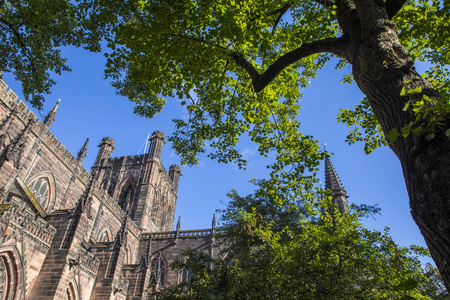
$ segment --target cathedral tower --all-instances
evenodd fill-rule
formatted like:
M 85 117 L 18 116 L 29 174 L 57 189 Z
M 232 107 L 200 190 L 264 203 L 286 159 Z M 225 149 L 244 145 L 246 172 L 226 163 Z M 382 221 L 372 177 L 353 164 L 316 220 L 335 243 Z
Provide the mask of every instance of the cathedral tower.
M 332 202 L 343 213 L 348 213 L 347 193 L 342 184 L 329 158 L 327 156 L 325 159 L 325 187 L 327 190 L 331 190 Z
M 165 135 L 163 132 L 159 131 L 155 131 L 152 135 L 150 141 L 151 141 L 149 150 L 148 155 L 149 153 L 149 158 L 160 159 L 161 157 L 162 149 L 165 142 Z
M 104 137 L 98 147 L 100 148 L 95 161 L 94 166 L 99 166 L 100 163 L 102 159 L 109 158 L 114 149 L 115 142 L 112 138 L 108 137 Z

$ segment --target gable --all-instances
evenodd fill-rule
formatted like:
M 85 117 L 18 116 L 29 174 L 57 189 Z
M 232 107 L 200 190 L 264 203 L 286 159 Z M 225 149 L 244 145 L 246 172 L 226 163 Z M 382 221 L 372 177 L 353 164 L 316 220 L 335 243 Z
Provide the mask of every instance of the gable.
M 35 197 L 31 191 L 27 186 L 23 180 L 18 176 L 17 176 L 10 190 L 10 194 L 18 197 L 22 199 L 33 211 L 37 213 L 43 218 L 47 216 L 46 211 L 45 213 L 44 209 L 39 202 Z

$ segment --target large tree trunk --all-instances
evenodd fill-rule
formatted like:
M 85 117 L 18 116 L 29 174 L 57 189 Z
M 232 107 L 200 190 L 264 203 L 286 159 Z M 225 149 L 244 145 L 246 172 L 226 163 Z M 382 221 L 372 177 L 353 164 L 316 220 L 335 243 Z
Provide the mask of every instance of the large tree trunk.
M 352 61 L 354 78 L 359 87 L 368 98 L 370 104 L 386 135 L 395 128 L 398 132 L 407 124 L 415 121 L 415 116 L 411 109 L 404 111 L 405 104 L 410 100 L 413 102 L 421 99 L 424 94 L 439 100 L 439 96 L 430 83 L 423 79 L 415 70 L 406 49 L 402 46 L 397 38 L 395 25 L 390 22 L 384 9 L 371 1 L 359 0 L 353 10 L 353 18 L 357 17 L 361 25 L 359 33 L 353 29 L 344 33 L 350 41 L 349 53 Z M 450 290 L 450 157 L 450 140 L 443 132 L 436 132 L 434 139 L 428 140 L 423 136 L 412 134 L 405 138 L 400 135 L 390 146 L 399 159 L 401 163 L 409 197 L 412 217 L 418 226 L 429 248 L 431 254 L 441 274 L 447 289 Z M 403 86 L 408 90 L 418 87 L 422 87 L 422 93 L 400 96 Z M 346 20 L 341 17 L 341 28 Z

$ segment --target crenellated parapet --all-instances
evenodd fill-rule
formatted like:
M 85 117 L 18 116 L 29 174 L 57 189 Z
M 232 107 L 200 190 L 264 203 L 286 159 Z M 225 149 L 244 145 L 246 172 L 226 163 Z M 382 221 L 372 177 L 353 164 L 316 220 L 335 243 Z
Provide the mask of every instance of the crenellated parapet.
M 78 253 L 77 261 L 77 265 L 79 266 L 81 270 L 89 274 L 93 277 L 96 277 L 97 275 L 100 264 L 100 259 L 96 258 L 94 254 L 87 250 L 82 247 L 80 249 L 80 253 Z
M 0 217 L 0 222 L 4 228 L 10 227 L 14 233 L 22 232 L 36 243 L 48 249 L 50 248 L 53 239 L 57 229 L 41 218 L 27 207 L 23 208 L 16 204 L 12 204 Z M 16 237 L 7 234 L 7 230 L 1 233 L 2 243 L 4 243 L 10 239 Z

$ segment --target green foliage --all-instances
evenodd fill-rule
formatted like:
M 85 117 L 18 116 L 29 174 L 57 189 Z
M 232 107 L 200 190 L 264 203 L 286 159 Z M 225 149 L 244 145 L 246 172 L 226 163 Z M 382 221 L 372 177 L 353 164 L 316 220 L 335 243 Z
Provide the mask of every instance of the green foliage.
M 17 80 L 22 82 L 24 97 L 35 107 L 40 109 L 44 100 L 44 94 L 49 93 L 56 81 L 51 77 L 51 73 L 61 74 L 61 72 L 70 70 L 60 52 L 61 47 L 71 45 L 84 48 L 91 51 L 100 51 L 98 26 L 88 19 L 82 4 L 77 5 L 70 0 L 3 0 L 0 5 L 0 71 L 13 72 Z
M 376 119 L 368 102 L 367 98 L 364 98 L 359 105 L 356 105 L 354 110 L 344 109 L 340 110 L 337 121 L 345 123 L 350 127 L 354 127 L 346 137 L 346 143 L 353 144 L 360 141 L 364 141 L 364 151 L 368 154 L 372 153 L 377 148 L 386 146 L 386 141 L 380 125 Z M 364 129 L 364 133 L 360 132 Z
M 162 109 L 166 101 L 176 101 L 189 111 L 185 118 L 175 120 L 175 131 L 169 138 L 177 154 L 181 155 L 183 164 L 197 164 L 199 153 L 205 153 L 207 144 L 209 158 L 224 163 L 234 163 L 244 169 L 247 163 L 235 146 L 247 135 L 258 147 L 259 155 L 277 158 L 268 168 L 272 171 L 266 188 L 284 190 L 287 197 L 302 195 L 306 198 L 311 198 L 318 163 L 323 157 L 317 141 L 300 131 L 300 107 L 301 89 L 307 86 L 331 57 L 328 53 L 312 54 L 286 67 L 258 95 L 253 90 L 251 73 L 236 62 L 235 57 L 243 57 L 260 75 L 284 54 L 296 49 L 301 45 L 323 39 L 342 36 L 336 18 L 336 5 L 327 9 L 314 1 L 293 1 L 288 4 L 284 1 L 172 1 L 101 1 L 91 2 L 91 18 L 107 21 L 109 32 L 105 35 L 110 50 L 107 54 L 106 77 L 111 79 L 119 94 L 127 97 L 136 104 L 135 112 L 146 117 L 152 117 Z M 412 59 L 424 58 L 436 65 L 424 75 L 435 84 L 442 95 L 448 94 L 448 73 L 444 67 L 448 62 L 448 48 L 436 32 L 446 35 L 448 25 L 445 19 L 447 9 L 438 2 L 419 1 L 406 3 L 404 8 L 393 21 L 398 25 L 400 39 L 412 53 Z M 353 127 L 346 139 L 350 144 L 363 140 L 365 153 L 369 153 L 388 143 L 366 99 L 353 110 L 342 109 L 337 120 Z M 392 140 L 407 133 L 398 127 L 397 132 L 390 132 L 387 139 Z M 421 25 L 439 28 L 428 35 Z M 342 82 L 351 83 L 354 79 L 347 75 Z M 347 62 L 341 59 L 337 68 L 343 68 Z
M 450 137 L 450 124 L 448 121 L 450 114 L 450 106 L 447 101 L 437 100 L 423 95 L 422 100 L 413 102 L 414 101 L 409 101 L 405 106 L 404 110 L 410 109 L 414 112 L 416 117 L 414 122 L 411 122 L 401 129 L 403 138 L 412 133 L 420 136 L 424 136 L 428 141 L 437 137 L 444 138 Z
M 401 247 L 393 242 L 387 228 L 383 233 L 365 229 L 358 219 L 366 214 L 361 210 L 348 214 L 341 214 L 336 210 L 332 214 L 322 213 L 324 207 L 333 208 L 331 202 L 325 202 L 319 207 L 308 209 L 291 202 L 280 206 L 271 197 L 259 197 L 252 195 L 241 197 L 235 192 L 231 192 L 229 206 L 223 212 L 222 224 L 227 232 L 219 240 L 223 250 L 217 259 L 213 259 L 207 254 L 189 250 L 172 266 L 180 270 L 189 269 L 194 275 L 190 281 L 164 289 L 156 295 L 158 299 L 234 299 L 430 299 L 421 292 L 418 286 L 427 282 L 418 257 L 427 255 L 427 251 L 419 246 Z
M 111 79 L 119 95 L 127 97 L 136 104 L 135 113 L 149 118 L 161 111 L 167 101 L 177 101 L 189 111 L 185 118 L 175 120 L 175 131 L 170 138 L 177 153 L 181 155 L 183 164 L 197 164 L 199 155 L 209 147 L 209 157 L 219 162 L 234 163 L 244 169 L 247 163 L 236 146 L 243 137 L 248 137 L 257 144 L 260 155 L 275 157 L 275 161 L 267 166 L 271 171 L 271 178 L 266 183 L 267 190 L 281 190 L 280 203 L 286 197 L 312 199 L 318 163 L 324 157 L 317 140 L 301 131 L 299 121 L 301 92 L 325 65 L 331 56 L 328 52 L 309 55 L 282 69 L 260 93 L 256 94 L 251 83 L 255 76 L 236 62 L 236 57 L 242 57 L 260 74 L 269 68 L 283 55 L 315 41 L 340 37 L 342 33 L 336 18 L 338 9 L 336 5 L 326 8 L 314 1 L 246 1 L 194 1 L 94 0 L 21 1 L 11 0 L 2 3 L 0 14 L 2 28 L 0 68 L 6 71 L 14 70 L 17 78 L 23 82 L 25 96 L 37 107 L 41 107 L 43 96 L 54 83 L 49 71 L 58 73 L 69 70 L 59 52 L 59 47 L 67 45 L 81 46 L 93 51 L 100 50 L 99 41 L 105 38 L 108 49 L 104 53 L 107 60 L 105 76 Z M 408 1 L 393 21 L 398 27 L 400 39 L 411 52 L 413 59 L 429 60 L 433 65 L 425 75 L 442 95 L 443 99 L 448 99 L 450 83 L 446 67 L 450 58 L 448 47 L 444 42 L 449 33 L 446 17 L 449 8 L 436 1 Z M 364 141 L 367 154 L 387 143 L 370 107 L 365 99 L 352 110 L 343 108 L 337 120 L 354 128 L 347 137 L 347 142 Z M 425 130 L 429 139 L 442 127 L 439 121 Z M 429 111 L 420 114 L 425 121 L 435 118 Z M 398 128 L 396 134 L 406 136 L 408 129 Z M 351 83 L 354 79 L 347 75 L 342 82 Z M 343 68 L 347 62 L 341 59 L 337 68 Z M 387 139 L 395 138 L 391 132 Z

